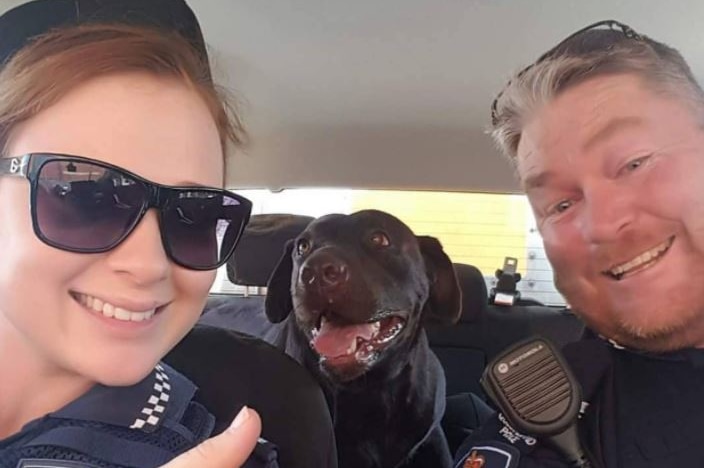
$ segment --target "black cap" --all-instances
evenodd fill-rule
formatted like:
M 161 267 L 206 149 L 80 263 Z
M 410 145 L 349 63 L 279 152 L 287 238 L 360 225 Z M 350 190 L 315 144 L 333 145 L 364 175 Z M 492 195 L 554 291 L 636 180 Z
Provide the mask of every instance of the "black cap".
M 0 64 L 6 63 L 12 56 L 32 39 L 57 27 L 95 23 L 119 23 L 163 28 L 181 35 L 190 42 L 207 62 L 207 54 L 204 40 L 197 20 L 193 12 L 184 0 L 34 0 L 11 9 L 0 17 Z

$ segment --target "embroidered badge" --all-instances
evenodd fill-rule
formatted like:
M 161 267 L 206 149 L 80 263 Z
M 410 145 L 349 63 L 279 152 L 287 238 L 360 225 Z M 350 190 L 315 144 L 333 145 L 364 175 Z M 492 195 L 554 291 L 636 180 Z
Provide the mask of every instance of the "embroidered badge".
M 476 450 L 473 450 L 465 461 L 463 467 L 464 468 L 483 468 L 485 464 L 485 458 L 478 454 Z
M 457 468 L 517 468 L 518 462 L 520 456 L 518 452 L 515 448 L 499 442 L 488 442 L 472 447 L 470 452 Z

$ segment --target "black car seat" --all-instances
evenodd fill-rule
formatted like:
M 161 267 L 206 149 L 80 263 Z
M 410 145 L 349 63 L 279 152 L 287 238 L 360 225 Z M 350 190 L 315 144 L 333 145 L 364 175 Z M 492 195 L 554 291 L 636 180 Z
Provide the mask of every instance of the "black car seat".
M 549 339 L 559 347 L 569 342 L 579 339 L 584 329 L 583 323 L 567 309 L 536 305 L 519 305 L 505 306 L 488 303 L 486 282 L 481 272 L 473 265 L 455 264 L 463 296 L 463 313 L 458 323 L 450 326 L 437 326 L 427 327 L 429 343 L 442 362 L 446 374 L 448 395 L 466 392 L 472 392 L 484 397 L 479 380 L 486 364 L 498 353 L 510 345 L 522 339 L 537 334 Z
M 286 243 L 300 234 L 314 218 L 308 216 L 285 214 L 261 214 L 252 216 L 249 223 L 245 229 L 235 252 L 227 264 L 227 277 L 233 284 L 256 288 L 256 294 L 236 295 L 229 294 L 211 295 L 200 319 L 201 323 L 228 329 L 235 329 L 256 336 L 263 336 L 271 326 L 263 313 L 266 288 L 268 281 L 284 251 Z
M 198 398 L 216 417 L 216 429 L 224 429 L 244 404 L 256 410 L 262 418 L 262 436 L 279 447 L 279 466 L 304 468 L 337 466 L 334 436 L 330 414 L 321 389 L 309 373 L 294 360 L 264 341 L 231 329 L 229 322 L 233 314 L 263 317 L 264 295 L 217 295 L 210 298 L 198 325 L 164 360 L 189 377 L 200 388 Z M 287 239 L 298 236 L 312 218 L 287 215 L 254 215 L 244 232 L 235 254 L 227 265 L 228 277 L 241 285 L 265 287 L 270 273 L 278 262 Z
M 291 358 L 262 340 L 230 330 L 199 324 L 165 357 L 164 361 L 191 379 L 199 388 L 195 399 L 206 407 L 216 418 L 215 432 L 219 432 L 227 428 L 241 407 L 245 405 L 257 411 L 262 421 L 262 437 L 278 447 L 278 462 L 280 467 L 305 468 L 316 467 L 337 468 L 337 457 L 333 426 L 328 407 L 320 387 L 307 371 Z
M 473 337 L 473 331 L 479 321 L 485 316 L 488 305 L 487 287 L 484 278 L 479 270 L 471 265 L 454 263 L 454 265 L 462 293 L 462 315 L 456 324 L 449 326 L 440 326 L 430 325 L 426 326 L 426 331 L 431 348 L 435 353 L 443 366 L 445 372 L 447 383 L 446 391 L 447 395 L 466 392 L 482 393 L 477 379 L 483 371 L 486 361 L 486 355 L 480 344 Z M 458 339 L 465 330 L 471 336 L 466 340 Z
M 443 366 L 446 375 L 447 397 L 446 412 L 442 422 L 451 451 L 455 451 L 464 439 L 492 414 L 491 402 L 487 401 L 479 380 L 487 363 L 499 352 L 519 340 L 537 334 L 549 339 L 559 347 L 580 337 L 584 326 L 569 310 L 536 305 L 522 305 L 521 300 L 512 305 L 490 304 L 485 278 L 476 267 L 464 264 L 454 264 L 463 296 L 463 314 L 456 324 L 448 326 L 426 326 L 429 343 Z
M 252 216 L 249 223 L 245 229 L 237 248 L 227 265 L 227 277 L 233 283 L 239 285 L 265 287 L 280 258 L 283 253 L 286 242 L 298 236 L 314 218 L 308 216 L 284 214 L 261 214 Z

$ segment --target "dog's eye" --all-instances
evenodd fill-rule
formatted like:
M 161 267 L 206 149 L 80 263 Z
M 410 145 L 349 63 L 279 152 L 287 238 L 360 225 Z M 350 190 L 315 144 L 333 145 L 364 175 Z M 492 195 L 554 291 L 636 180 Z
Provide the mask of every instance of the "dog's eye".
M 387 247 L 390 245 L 390 241 L 388 237 L 385 233 L 381 232 L 374 232 L 370 238 L 372 244 L 378 247 Z
M 311 246 L 309 241 L 306 239 L 300 239 L 297 243 L 296 249 L 298 256 L 302 256 L 306 254 L 310 251 Z

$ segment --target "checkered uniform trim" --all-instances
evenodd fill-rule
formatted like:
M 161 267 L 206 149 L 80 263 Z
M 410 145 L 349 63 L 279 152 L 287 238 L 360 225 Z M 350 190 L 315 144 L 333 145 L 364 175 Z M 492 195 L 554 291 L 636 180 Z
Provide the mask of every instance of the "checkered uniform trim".
M 130 427 L 133 429 L 139 429 L 150 433 L 156 429 L 164 415 L 166 407 L 170 397 L 171 386 L 169 382 L 169 378 L 163 367 L 160 364 L 155 367 L 155 378 L 153 390 L 145 406 L 141 411 L 140 415 Z

